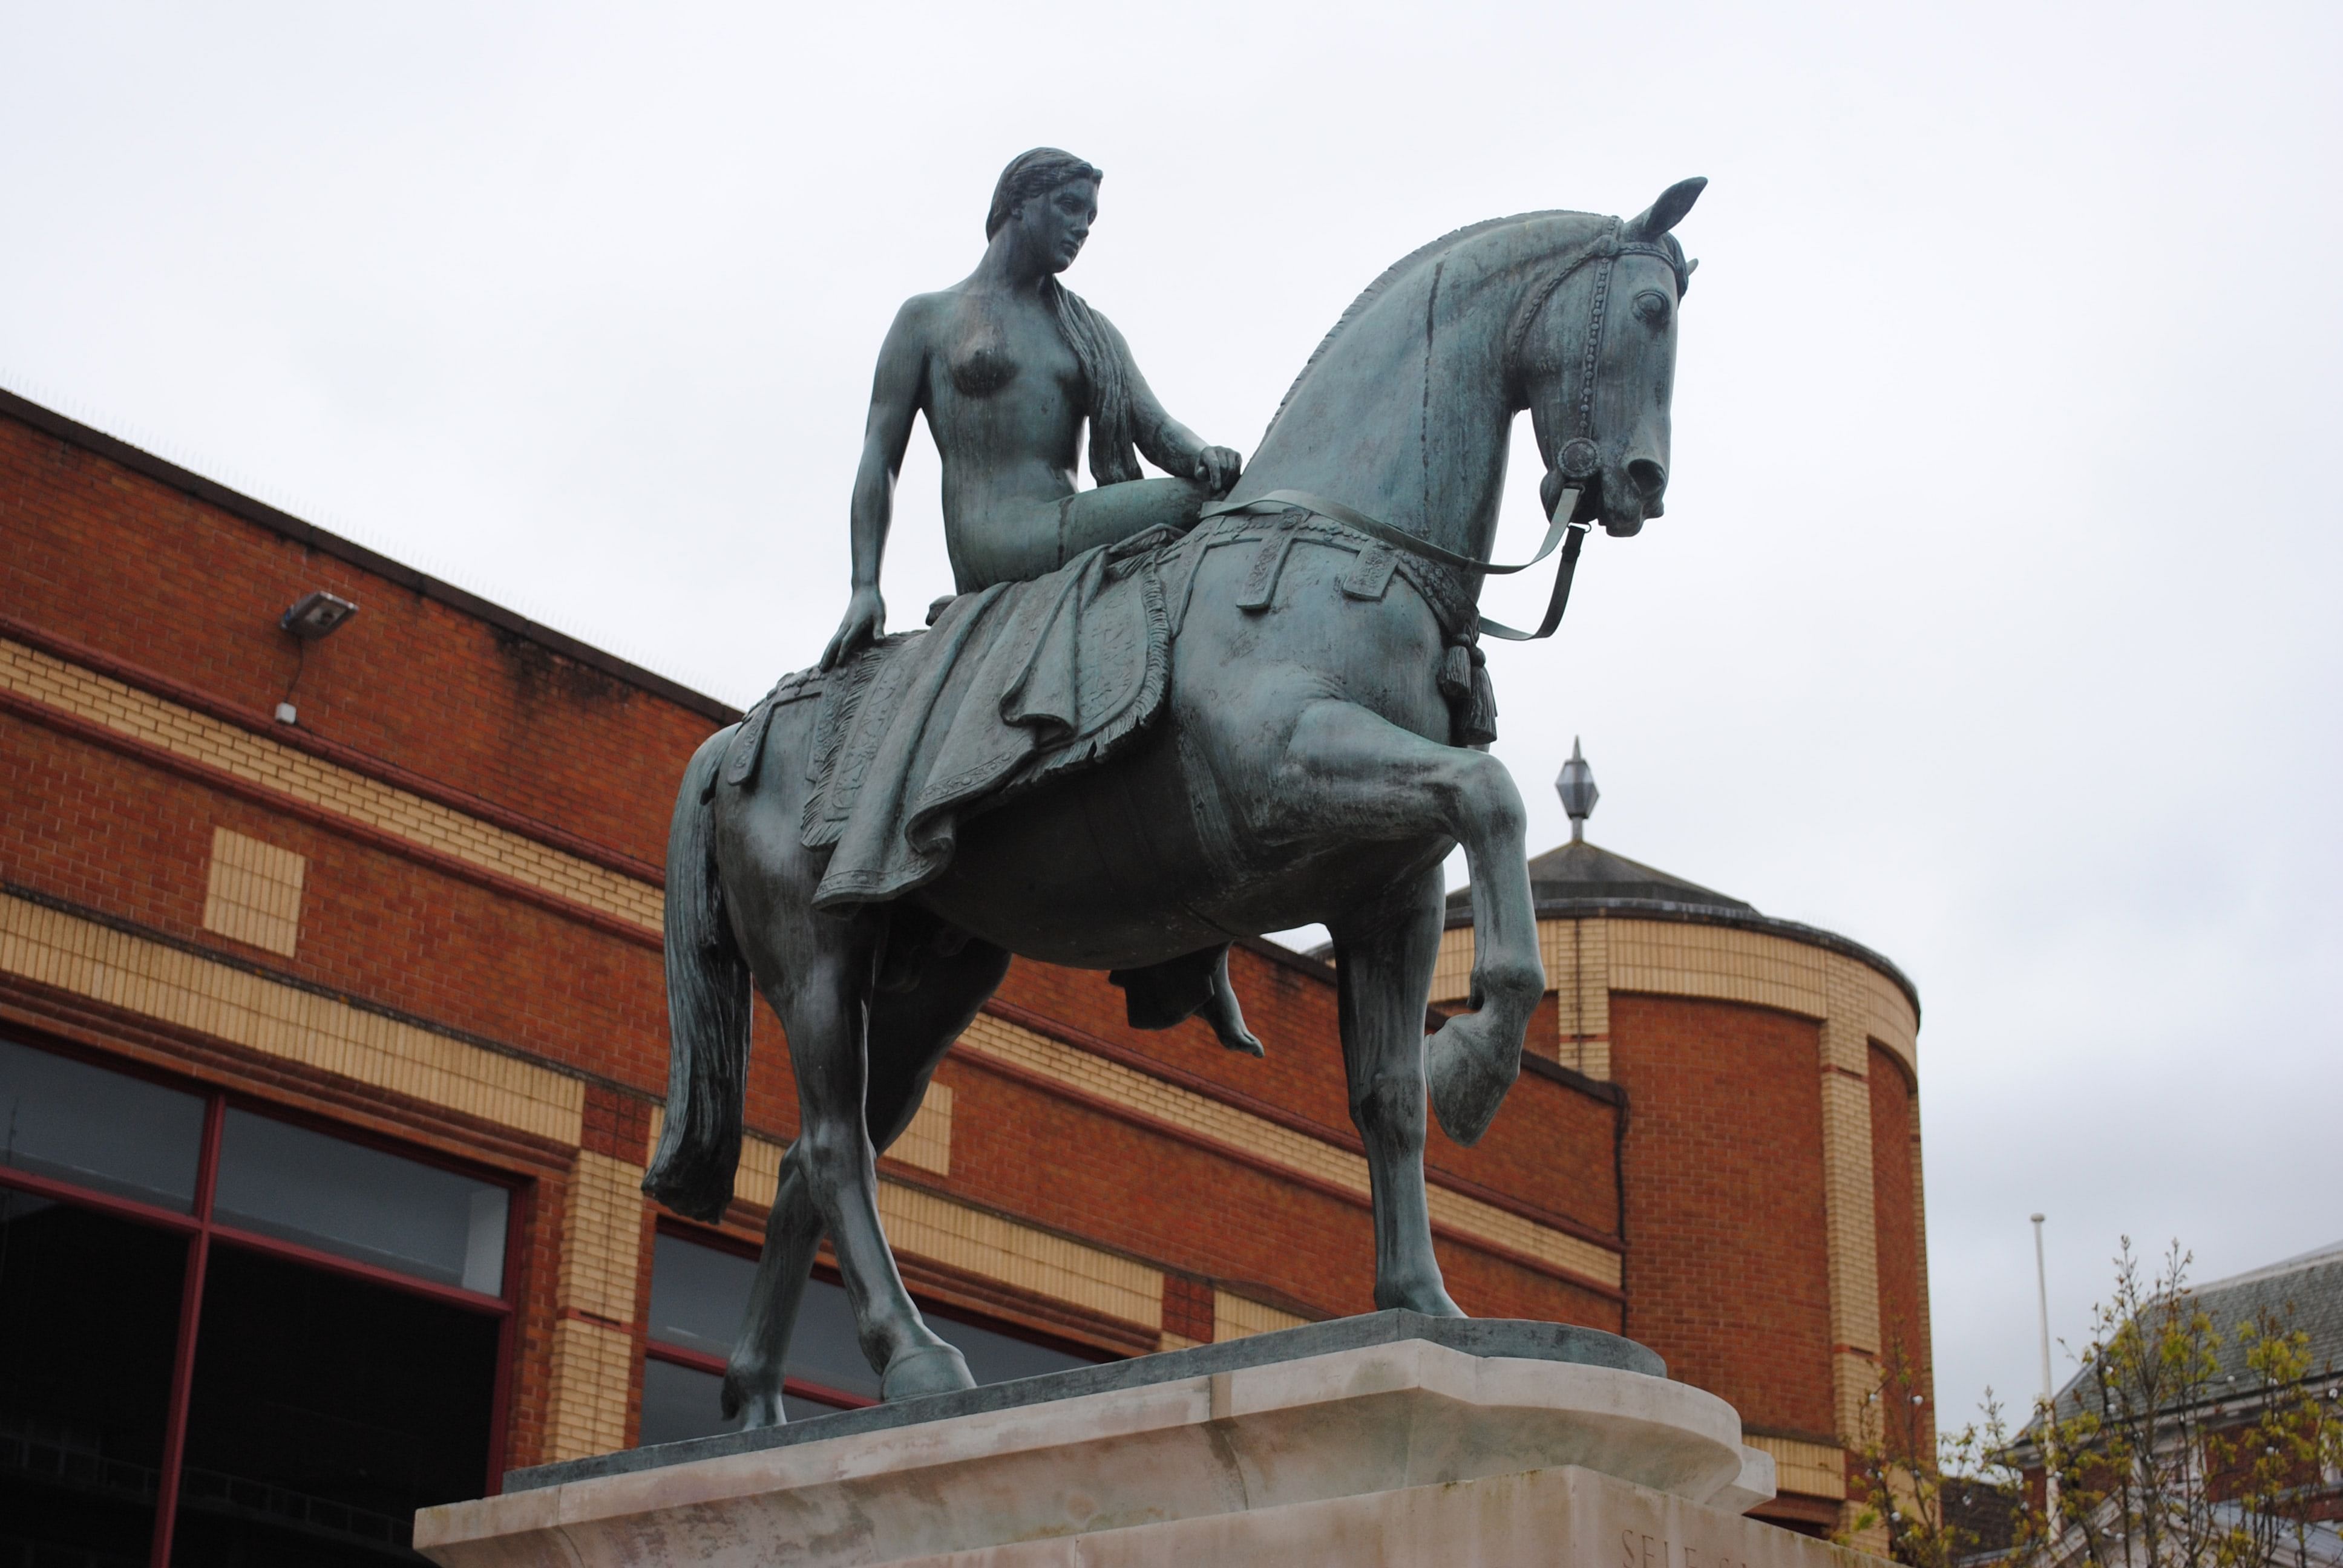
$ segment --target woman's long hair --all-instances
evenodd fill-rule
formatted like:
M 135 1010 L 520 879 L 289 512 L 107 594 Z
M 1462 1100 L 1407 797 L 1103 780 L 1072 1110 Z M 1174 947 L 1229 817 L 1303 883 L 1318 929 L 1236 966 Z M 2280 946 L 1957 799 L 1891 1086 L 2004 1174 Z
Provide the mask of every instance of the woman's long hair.
M 1090 422 L 1089 461 L 1094 483 L 1101 486 L 1141 477 L 1133 434 L 1130 387 L 1132 373 L 1125 352 L 1109 327 L 1087 303 L 1052 276 L 1043 278 L 1041 294 L 1061 335 L 1079 362 L 1090 389 L 1090 402 L 1084 412 Z M 1101 170 L 1061 148 L 1041 147 L 1021 154 L 1006 166 L 997 184 L 985 223 L 988 242 L 1025 201 L 1075 180 L 1102 181 Z

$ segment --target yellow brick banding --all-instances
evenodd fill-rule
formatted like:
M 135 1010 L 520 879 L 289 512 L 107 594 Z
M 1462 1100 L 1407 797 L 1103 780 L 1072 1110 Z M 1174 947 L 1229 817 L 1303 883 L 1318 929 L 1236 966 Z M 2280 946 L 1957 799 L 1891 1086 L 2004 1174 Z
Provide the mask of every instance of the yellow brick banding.
M 1859 977 L 1874 972 L 1843 959 L 1825 970 L 1826 1013 L 1819 1031 L 1825 1215 L 1830 1275 L 1830 1310 L 1833 1342 L 1851 1353 L 1834 1358 L 1834 1398 L 1842 1433 L 1857 1431 L 1861 1407 L 1877 1381 L 1874 1355 L 1882 1343 L 1873 1138 L 1869 1085 L 1870 1043 L 1881 1023 L 1876 995 Z
M 1603 920 L 1540 920 L 1539 925 L 1541 957 L 1556 996 L 1562 1062 L 1598 1081 L 1610 1079 L 1610 922 Z
M 1563 1035 L 1609 1036 L 1609 993 L 1617 991 L 1737 1001 L 1843 1023 L 1857 1040 L 1877 1040 L 1916 1074 L 1916 1020 L 1910 1001 L 1893 980 L 1862 960 L 1784 934 L 1693 922 L 1649 920 L 1608 915 L 1540 920 L 1540 953 L 1560 1009 Z M 1470 926 L 1444 931 L 1430 1000 L 1453 1004 L 1467 997 L 1473 948 Z M 1860 1070 L 1860 1060 L 1840 1063 Z
M 1834 1006 L 1845 1005 L 1849 1016 L 1861 1020 L 1861 1033 L 1896 1056 L 1917 1081 L 1917 1020 L 1910 1001 L 1899 987 L 1872 967 L 1840 954 L 1833 954 Z
M 1825 1218 L 1831 1271 L 1831 1322 L 1833 1342 L 1866 1352 L 1876 1352 L 1880 1340 L 1871 1130 L 1867 1083 L 1836 1072 L 1825 1073 L 1821 1081 Z
M 307 865 L 304 856 L 222 828 L 216 828 L 207 874 L 203 928 L 236 940 L 287 957 L 296 954 Z
M 734 1191 L 736 1197 L 769 1210 L 777 1194 L 780 1169 L 786 1151 L 786 1145 L 754 1136 L 744 1138 L 741 1156 L 736 1170 Z M 663 1108 L 653 1108 L 651 1135 L 655 1148 L 663 1128 Z
M 1161 1328 L 1163 1272 L 1139 1261 L 956 1202 L 941 1195 L 881 1180 L 879 1195 L 880 1212 L 890 1237 L 908 1253 L 1156 1331 Z
M 1916 1020 L 1909 1000 L 1893 980 L 1862 960 L 1784 934 L 1687 922 L 1642 920 L 1624 915 L 1541 920 L 1539 926 L 1540 955 L 1557 1001 L 1564 1062 L 1599 1079 L 1609 1077 L 1609 997 L 1613 991 L 1721 1000 L 1766 1007 L 1841 1025 L 1846 1038 L 1882 1044 L 1916 1075 Z M 1430 1000 L 1453 1006 L 1468 996 L 1474 942 L 1470 926 L 1444 931 Z M 1834 1061 L 1861 1071 L 1861 1053 L 1834 1040 Z M 1592 1037 L 1577 1043 L 1582 1060 L 1573 1060 L 1574 1036 Z
M 1845 1452 L 1835 1445 L 1758 1435 L 1745 1435 L 1743 1442 L 1771 1455 L 1775 1462 L 1778 1492 L 1836 1500 L 1846 1498 Z
M 1832 955 L 1824 950 L 1773 934 L 1718 926 L 1622 919 L 1611 932 L 1610 987 L 1614 990 L 1708 998 L 1741 1001 L 1815 1018 L 1827 1016 L 1825 961 Z
M 1214 1292 L 1214 1341 L 1218 1342 L 1302 1325 L 1312 1321 L 1217 1288 Z
M 663 892 L 658 886 L 588 860 L 1 637 L 0 688 L 320 809 L 652 931 L 662 926 Z
M 950 1175 L 953 1096 L 950 1086 L 931 1081 L 911 1121 L 887 1152 L 889 1156 L 940 1176 Z
M 0 971 L 360 1082 L 573 1146 L 582 1138 L 583 1083 L 522 1060 L 15 897 L 0 893 Z
M 1856 1435 L 1865 1430 L 1866 1404 L 1882 1382 L 1882 1371 L 1874 1356 L 1856 1349 L 1838 1348 L 1832 1352 L 1835 1413 L 1841 1432 Z
M 1433 1002 L 1454 1003 L 1469 996 L 1471 972 L 1474 950 L 1473 927 L 1466 925 L 1443 930 L 1435 963 L 1429 1000 Z M 1549 968 L 1548 984 L 1554 984 L 1554 976 Z
M 633 1321 L 640 1261 L 640 1242 L 645 1201 L 640 1189 L 644 1168 L 589 1151 L 578 1152 L 568 1189 L 557 1295 L 557 1304 L 626 1324 Z
M 553 1326 L 546 1461 L 559 1462 L 618 1451 L 628 1446 L 628 1401 L 634 1360 L 633 1340 L 626 1332 L 574 1318 L 561 1318 Z
M 990 1016 L 981 1014 L 962 1035 L 956 1049 L 1001 1061 L 1195 1133 L 1242 1149 L 1262 1159 L 1365 1197 L 1371 1193 L 1366 1160 L 1346 1149 Z M 1433 1221 L 1462 1233 L 1616 1288 L 1623 1275 L 1619 1254 L 1593 1242 L 1436 1184 L 1427 1191 Z

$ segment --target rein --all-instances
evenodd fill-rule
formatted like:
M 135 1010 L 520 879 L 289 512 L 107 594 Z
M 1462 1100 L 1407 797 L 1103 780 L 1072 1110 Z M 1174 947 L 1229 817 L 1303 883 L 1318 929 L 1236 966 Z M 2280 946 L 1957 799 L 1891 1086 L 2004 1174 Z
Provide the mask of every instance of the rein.
M 1562 545 L 1562 555 L 1546 609 L 1535 631 L 1524 631 L 1483 617 L 1478 622 L 1479 633 L 1503 640 L 1528 641 L 1551 638 L 1564 616 L 1583 542 L 1592 525 L 1572 521 L 1585 482 L 1598 471 L 1600 453 L 1594 433 L 1595 397 L 1613 265 L 1621 255 L 1640 254 L 1656 256 L 1677 272 L 1680 295 L 1689 269 L 1664 247 L 1646 240 L 1620 240 L 1614 218 L 1612 230 L 1600 241 L 1558 268 L 1523 303 L 1508 335 L 1507 360 L 1514 359 L 1529 324 L 1564 281 L 1591 261 L 1599 267 L 1589 306 L 1585 344 L 1572 410 L 1573 432 L 1557 452 L 1557 471 L 1565 483 L 1550 510 L 1548 529 L 1538 551 L 1528 561 L 1501 566 L 1460 554 L 1335 501 L 1294 489 L 1278 489 L 1245 502 L 1223 502 L 1202 508 L 1198 518 L 1301 509 L 1342 524 L 1396 548 L 1450 568 L 1483 576 L 1516 574 L 1540 563 Z

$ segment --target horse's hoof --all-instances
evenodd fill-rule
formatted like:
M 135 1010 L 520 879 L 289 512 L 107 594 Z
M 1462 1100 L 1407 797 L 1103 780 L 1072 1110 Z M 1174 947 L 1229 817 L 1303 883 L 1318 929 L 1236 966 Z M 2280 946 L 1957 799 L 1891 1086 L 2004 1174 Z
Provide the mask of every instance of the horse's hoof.
M 960 1351 L 947 1343 L 939 1342 L 931 1345 L 917 1346 L 896 1354 L 890 1361 L 881 1380 L 881 1399 L 887 1402 L 976 1387 Z
M 1379 1310 L 1404 1310 L 1427 1317 L 1461 1319 L 1469 1316 L 1447 1293 L 1443 1283 L 1436 1278 L 1427 1283 L 1389 1293 L 1390 1299 L 1386 1300 L 1386 1292 L 1379 1291 L 1376 1298 Z
M 761 1379 L 749 1379 L 729 1370 L 721 1386 L 720 1409 L 725 1420 L 738 1420 L 740 1430 L 755 1430 L 782 1426 L 788 1423 L 779 1390 L 760 1387 Z
M 1224 1048 L 1257 1058 L 1265 1057 L 1264 1044 L 1239 1020 L 1231 1024 L 1217 1018 L 1212 1020 L 1216 1037 Z
M 1464 1014 L 1447 1020 L 1427 1045 L 1426 1078 L 1431 1106 L 1443 1131 L 1459 1145 L 1472 1146 L 1485 1134 L 1518 1072 L 1518 1045 L 1508 1061 L 1511 1070 L 1501 1073 L 1488 1063 L 1489 1051 L 1481 1014 Z

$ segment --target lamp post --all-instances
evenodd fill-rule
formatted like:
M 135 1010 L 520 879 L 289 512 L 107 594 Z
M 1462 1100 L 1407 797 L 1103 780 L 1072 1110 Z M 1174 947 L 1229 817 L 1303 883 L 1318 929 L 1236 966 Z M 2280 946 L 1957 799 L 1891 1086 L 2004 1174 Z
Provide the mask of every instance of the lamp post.
M 2037 1296 L 2041 1389 L 2038 1400 L 2040 1441 L 2038 1446 L 2045 1458 L 2046 1513 L 2053 1540 L 2057 1534 L 2058 1480 L 2049 1444 L 2050 1431 L 2056 1414 L 2046 1298 L 2046 1271 L 2043 1230 L 2046 1215 L 2039 1212 L 2031 1214 L 2037 1269 Z

